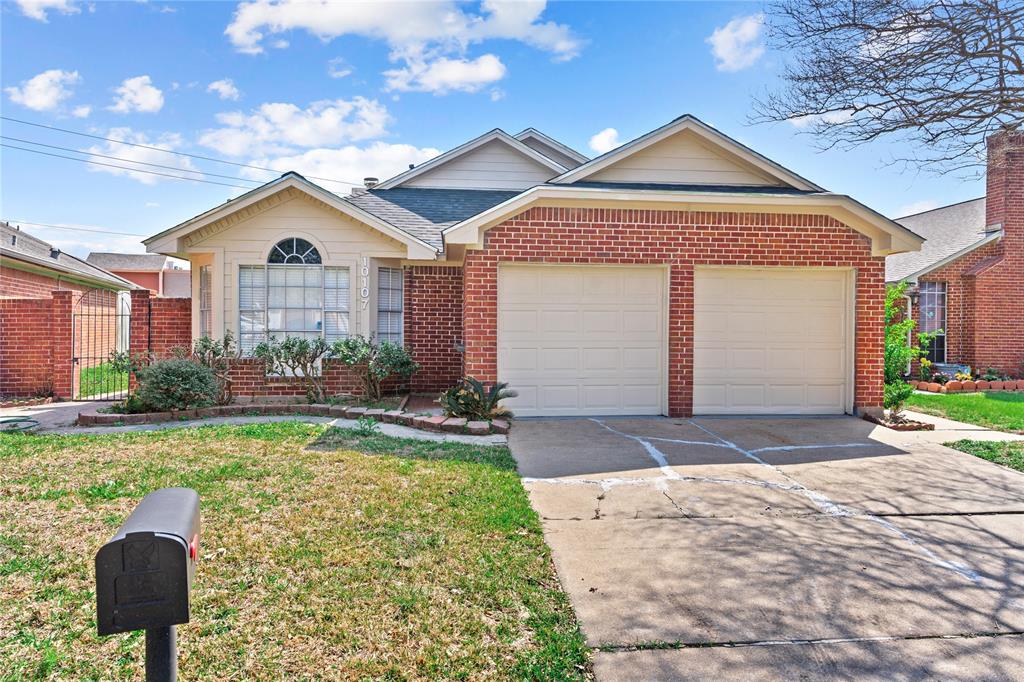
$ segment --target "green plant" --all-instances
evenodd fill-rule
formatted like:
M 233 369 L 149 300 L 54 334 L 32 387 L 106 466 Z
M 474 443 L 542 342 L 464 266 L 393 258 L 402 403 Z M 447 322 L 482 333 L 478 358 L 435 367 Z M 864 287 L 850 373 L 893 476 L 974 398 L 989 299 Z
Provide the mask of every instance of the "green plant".
M 362 416 L 357 419 L 356 425 L 353 429 L 359 436 L 371 436 L 379 433 L 380 429 L 378 422 L 372 417 Z
M 173 358 L 154 362 L 138 370 L 137 374 L 139 383 L 137 394 L 138 399 L 149 408 L 155 411 L 164 411 L 205 407 L 215 403 L 218 392 L 218 386 L 213 371 L 207 367 L 187 359 Z
M 359 336 L 353 336 L 334 343 L 331 349 L 332 356 L 355 370 L 363 385 L 364 398 L 369 401 L 379 401 L 382 397 L 382 383 L 387 379 L 394 376 L 406 378 L 419 369 L 419 365 L 412 358 L 411 354 L 403 346 L 386 341 L 379 342 Z
M 904 381 L 896 382 L 884 384 L 884 394 L 883 405 L 889 412 L 891 421 L 900 421 L 905 403 L 914 392 L 914 387 Z
M 903 380 L 912 361 L 921 357 L 926 353 L 931 340 L 939 332 L 918 334 L 917 339 L 924 347 L 912 345 L 910 339 L 916 324 L 913 319 L 907 316 L 901 302 L 905 295 L 906 282 L 886 287 L 886 294 L 884 306 L 885 331 L 884 348 L 884 404 L 893 419 L 898 419 L 903 408 L 903 404 L 914 390 Z M 930 372 L 931 363 L 927 366 Z M 922 363 L 922 373 L 925 371 Z
M 218 391 L 217 404 L 222 405 L 230 404 L 233 400 L 232 382 L 229 375 L 232 360 L 238 356 L 238 350 L 234 340 L 232 332 L 228 330 L 220 341 L 216 341 L 207 336 L 202 337 L 194 342 L 191 352 L 192 359 L 211 369 L 218 383 Z
M 960 381 L 968 381 L 972 380 L 972 375 L 968 372 L 956 372 L 954 376 L 955 380 Z
M 922 357 L 919 362 L 919 378 L 923 381 L 932 381 L 934 373 L 933 363 L 929 360 Z
M 129 378 L 133 375 L 137 375 L 140 370 L 152 361 L 152 356 L 148 353 L 132 353 L 128 351 L 115 351 L 110 352 L 108 364 L 114 373 L 128 375 L 129 379 L 128 386 L 128 398 L 132 396 L 135 390 Z
M 508 384 L 503 382 L 495 382 L 489 385 L 472 377 L 466 377 L 457 385 L 443 392 L 440 397 L 440 403 L 446 415 L 477 420 L 487 420 L 507 416 L 513 416 L 511 412 L 499 404 L 501 400 L 517 396 L 516 392 L 508 388 Z
M 310 402 L 323 402 L 325 394 L 321 369 L 322 360 L 331 353 L 331 346 L 321 337 L 308 338 L 303 337 L 288 336 L 282 340 L 275 338 L 259 343 L 253 351 L 253 355 L 265 362 L 268 373 L 300 378 L 305 386 L 307 398 Z

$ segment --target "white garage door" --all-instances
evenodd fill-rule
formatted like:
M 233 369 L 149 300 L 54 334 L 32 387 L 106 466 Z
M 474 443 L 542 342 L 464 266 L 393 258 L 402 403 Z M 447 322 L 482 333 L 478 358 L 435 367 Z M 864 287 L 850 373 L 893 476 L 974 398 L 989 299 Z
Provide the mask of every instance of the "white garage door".
M 843 413 L 849 409 L 850 325 L 850 272 L 839 270 L 784 270 L 697 269 L 694 277 L 694 413 L 699 414 L 813 414 Z
M 501 265 L 498 273 L 498 376 L 520 394 L 506 403 L 518 416 L 591 415 L 641 415 L 662 413 L 667 381 L 665 331 L 665 270 L 657 268 Z

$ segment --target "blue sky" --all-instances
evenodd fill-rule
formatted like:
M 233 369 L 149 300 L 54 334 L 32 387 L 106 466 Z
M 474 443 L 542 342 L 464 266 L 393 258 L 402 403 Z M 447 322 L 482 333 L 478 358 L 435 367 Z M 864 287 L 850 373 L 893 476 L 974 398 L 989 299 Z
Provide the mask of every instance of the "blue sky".
M 175 175 L 248 187 L 290 168 L 311 176 L 354 182 L 370 174 L 385 177 L 497 126 L 513 133 L 531 125 L 592 157 L 617 141 L 623 142 L 688 112 L 830 190 L 846 193 L 892 217 L 983 195 L 983 182 L 923 174 L 886 165 L 904 150 L 896 139 L 849 151 L 818 152 L 794 124 L 748 125 L 752 96 L 776 84 L 783 56 L 764 48 L 759 3 L 634 2 L 349 4 L 324 8 L 310 1 L 260 0 L 253 2 L 80 2 L 74 0 L 5 0 L 0 8 L 2 116 L 90 134 L 272 169 L 276 172 L 231 166 L 0 120 L 4 144 Z M 27 223 L 91 227 L 147 237 L 241 193 L 242 189 L 129 172 L 0 147 L 0 216 L 80 256 L 91 250 L 142 251 L 136 237 L 38 227 Z M 83 151 L 173 167 L 165 169 L 75 153 Z M 346 195 L 349 184 L 321 181 L 325 187 Z

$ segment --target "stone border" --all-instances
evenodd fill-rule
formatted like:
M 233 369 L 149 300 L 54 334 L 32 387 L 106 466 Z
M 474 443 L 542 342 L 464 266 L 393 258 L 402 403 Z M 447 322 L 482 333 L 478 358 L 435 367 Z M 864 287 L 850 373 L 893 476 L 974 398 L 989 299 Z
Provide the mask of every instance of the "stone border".
M 995 381 L 990 382 L 985 380 L 969 381 L 960 381 L 952 380 L 943 385 L 936 382 L 920 381 L 912 381 L 908 382 L 917 390 L 934 393 L 965 393 L 984 391 L 1024 391 L 1024 379 L 1019 380 Z
M 399 424 L 426 431 L 474 435 L 507 434 L 511 425 L 508 420 L 475 421 L 439 415 L 425 415 L 404 411 L 400 409 L 386 410 L 377 408 L 351 407 L 323 404 L 248 404 L 206 407 L 197 409 L 155 413 L 125 414 L 112 413 L 96 414 L 79 413 L 78 426 L 92 426 L 133 425 L 231 416 L 296 415 L 334 417 L 353 419 L 369 417 L 381 422 Z
M 31 407 L 58 402 L 56 398 L 52 397 L 26 399 L 20 400 L 17 399 L 5 401 L 0 401 L 0 409 L 27 407 Z

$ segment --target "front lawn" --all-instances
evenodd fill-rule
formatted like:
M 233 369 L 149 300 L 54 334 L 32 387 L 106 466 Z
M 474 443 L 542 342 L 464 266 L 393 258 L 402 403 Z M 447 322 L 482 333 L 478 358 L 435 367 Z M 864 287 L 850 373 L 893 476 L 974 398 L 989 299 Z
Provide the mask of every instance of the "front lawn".
M 119 371 L 110 363 L 102 363 L 102 364 L 90 367 L 82 367 L 79 373 L 79 386 L 78 397 L 85 398 L 96 396 L 115 397 L 128 389 L 129 377 L 127 372 Z
M 100 638 L 95 631 L 93 556 L 144 494 L 156 488 L 181 485 L 195 488 L 201 496 L 203 532 L 190 623 L 179 627 L 180 679 L 578 679 L 589 675 L 587 651 L 568 602 L 557 581 L 548 550 L 506 448 L 433 443 L 371 436 L 295 422 L 94 436 L 38 436 L 0 433 L 0 679 L 142 679 L 143 633 Z
M 1024 472 L 1024 441 L 997 442 L 966 440 L 955 441 L 944 445 L 974 455 L 981 458 L 1019 471 Z
M 944 417 L 958 421 L 970 423 L 1005 432 L 1024 433 L 1024 393 L 996 392 L 980 392 L 960 394 L 914 394 L 907 400 L 906 407 L 919 412 Z

